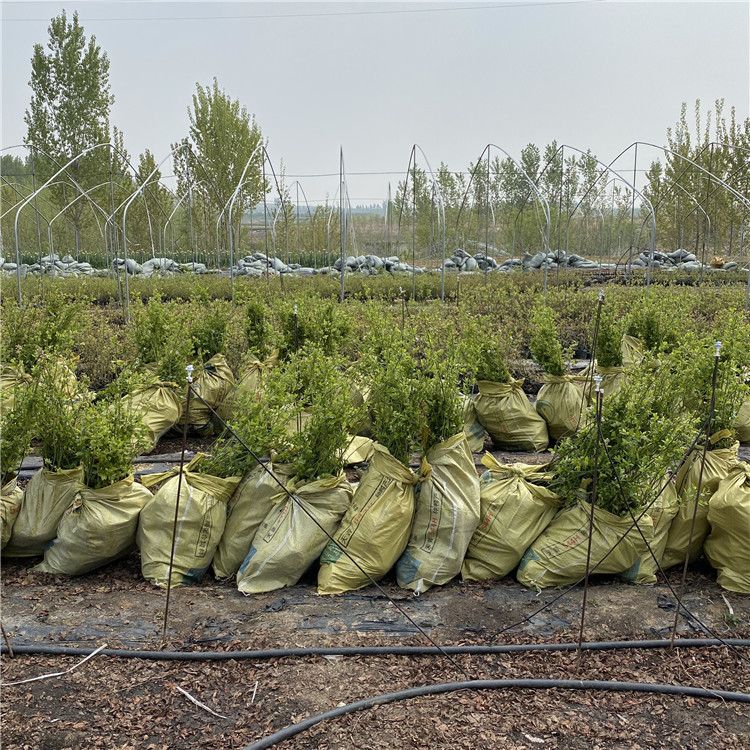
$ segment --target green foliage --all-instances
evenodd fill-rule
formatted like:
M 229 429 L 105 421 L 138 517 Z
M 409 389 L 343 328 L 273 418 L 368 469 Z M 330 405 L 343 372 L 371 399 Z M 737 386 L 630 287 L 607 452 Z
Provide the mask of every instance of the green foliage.
M 747 325 L 742 325 L 742 320 L 728 313 L 711 334 L 699 334 L 683 335 L 680 346 L 675 349 L 671 357 L 665 360 L 663 366 L 672 368 L 680 374 L 680 386 L 683 397 L 683 405 L 694 414 L 702 424 L 707 420 L 711 409 L 714 369 L 716 369 L 716 388 L 714 409 L 711 422 L 711 433 L 716 434 L 725 430 L 733 434 L 712 444 L 709 448 L 727 448 L 734 442 L 733 431 L 738 412 L 748 393 L 748 388 L 743 382 L 750 372 L 747 365 L 750 343 Z M 715 340 L 722 340 L 722 345 L 718 362 L 714 344 Z
M 229 324 L 228 315 L 224 307 L 225 303 L 215 302 L 204 309 L 193 325 L 191 333 L 194 352 L 198 354 L 204 363 L 217 354 L 224 353 L 226 348 L 228 328 Z
M 268 318 L 268 310 L 262 303 L 256 300 L 249 300 L 245 307 L 245 325 L 244 329 L 248 350 L 262 361 L 270 354 L 273 329 Z
M 149 445 L 145 428 L 138 415 L 123 407 L 121 399 L 111 402 L 84 403 L 78 411 L 78 445 L 76 451 L 77 458 L 84 471 L 84 483 L 91 489 L 101 489 L 124 479 L 133 471 L 133 459 Z
M 670 468 L 676 465 L 694 436 L 696 425 L 694 416 L 680 408 L 680 374 L 663 367 L 656 370 L 641 369 L 635 372 L 628 383 L 616 394 L 606 399 L 603 405 L 601 427 L 603 441 L 600 445 L 596 489 L 598 506 L 618 516 L 625 516 L 636 511 L 655 496 L 654 490 Z M 577 434 L 559 442 L 553 466 L 555 475 L 550 488 L 570 503 L 578 496 L 590 500 L 594 470 L 597 436 L 596 418 L 592 410 L 586 423 Z
M 22 308 L 9 301 L 4 302 L 2 308 L 2 340 L 0 352 L 4 362 L 17 362 L 30 371 L 42 352 L 67 356 L 72 353 L 76 339 L 88 322 L 85 310 L 85 300 L 72 301 L 54 291 L 48 291 L 43 304 L 28 303 Z
M 184 334 L 184 328 L 176 313 L 174 304 L 163 302 L 159 294 L 149 300 L 145 306 L 134 309 L 133 316 L 132 335 L 134 340 L 138 359 L 143 364 L 151 365 L 159 380 L 183 384 L 186 378 L 185 367 L 191 358 L 193 350 L 193 340 Z
M 670 351 L 677 344 L 679 320 L 674 306 L 662 298 L 654 296 L 641 300 L 635 305 L 627 323 L 627 333 L 639 339 L 643 342 L 645 350 L 656 354 L 662 351 Z
M 38 397 L 36 384 L 21 383 L 14 387 L 13 402 L 12 408 L 7 408 L 0 419 L 0 434 L 2 438 L 0 442 L 0 484 L 4 485 L 19 468 L 29 448 L 34 431 L 35 423 L 35 408 Z
M 39 439 L 38 452 L 43 457 L 46 468 L 53 470 L 64 470 L 74 468 L 79 465 L 80 426 L 83 412 L 90 400 L 90 395 L 86 393 L 80 383 L 75 383 L 64 377 L 64 365 L 50 358 L 44 357 L 32 371 L 32 376 L 38 384 L 38 397 L 35 403 L 35 433 Z
M 482 380 L 500 383 L 506 383 L 510 381 L 510 375 L 506 366 L 503 360 L 502 349 L 499 343 L 491 335 L 485 335 L 481 340 L 477 342 L 478 346 L 476 354 L 475 374 L 477 380 Z
M 349 425 L 362 420 L 364 409 L 355 405 L 350 397 L 350 377 L 342 371 L 336 358 L 328 357 L 317 347 L 309 347 L 299 356 L 294 358 L 286 368 L 286 376 L 291 381 L 290 385 L 297 384 L 300 402 L 309 408 L 309 417 L 300 430 L 293 433 L 290 439 L 290 447 L 281 457 L 282 461 L 291 461 L 296 479 L 303 481 L 338 475 L 343 469 L 343 458 L 350 442 Z
M 329 356 L 338 353 L 342 347 L 351 328 L 351 324 L 344 309 L 337 302 L 322 300 L 315 300 L 293 306 L 287 306 L 281 313 L 282 336 L 281 353 L 282 357 L 289 358 L 291 354 L 300 350 L 308 344 L 313 344 Z M 295 317 L 295 306 L 298 312 Z
M 25 143 L 36 148 L 35 159 L 38 180 L 50 177 L 74 156 L 93 146 L 110 141 L 109 112 L 115 98 L 110 94 L 108 57 L 97 44 L 94 35 L 87 41 L 76 11 L 70 22 L 64 10 L 61 14 L 51 19 L 46 53 L 42 44 L 35 44 L 31 63 L 31 101 L 24 118 L 27 128 Z M 69 171 L 78 184 L 85 188 L 93 186 L 107 170 L 108 150 L 98 149 L 72 163 Z M 79 192 L 68 184 L 50 187 L 57 206 L 62 207 L 72 202 Z M 86 202 L 80 199 L 66 215 L 73 222 L 76 232 L 77 248 Z
M 423 389 L 415 362 L 404 341 L 394 336 L 391 347 L 381 352 L 379 356 L 366 354 L 362 363 L 366 381 L 372 386 L 368 404 L 372 415 L 375 440 L 387 448 L 394 457 L 408 466 L 412 455 L 418 446 L 424 427 Z
M 566 371 L 564 354 L 557 335 L 556 317 L 552 309 L 546 306 L 538 306 L 534 312 L 532 319 L 532 327 L 530 345 L 532 357 L 545 373 L 555 376 L 563 376 Z
M 423 365 L 428 371 L 423 378 L 422 387 L 422 396 L 425 406 L 425 421 L 422 437 L 422 448 L 425 453 L 435 445 L 452 437 L 461 431 L 463 427 L 462 405 L 459 398 L 458 387 L 459 367 L 452 349 L 431 346 L 427 362 Z
M 274 368 L 264 376 L 262 389 L 253 394 L 239 393 L 233 415 L 227 422 L 232 431 L 225 431 L 214 444 L 210 455 L 200 461 L 200 471 L 220 477 L 242 476 L 256 466 L 256 461 L 245 446 L 261 457 L 285 450 L 288 440 L 286 425 L 296 412 L 296 405 L 287 390 L 287 384 L 280 369 Z
M 605 368 L 616 367 L 621 367 L 623 363 L 621 349 L 622 332 L 620 326 L 615 319 L 613 313 L 603 308 L 601 313 L 597 340 L 595 344 L 596 348 L 595 355 L 598 366 Z

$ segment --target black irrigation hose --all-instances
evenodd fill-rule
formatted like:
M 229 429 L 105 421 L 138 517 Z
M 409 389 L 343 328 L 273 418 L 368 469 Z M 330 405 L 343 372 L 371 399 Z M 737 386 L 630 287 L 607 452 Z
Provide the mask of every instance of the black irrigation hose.
M 269 649 L 246 651 L 195 652 L 121 649 L 102 649 L 99 653 L 105 656 L 161 661 L 217 661 L 319 656 L 412 656 L 454 654 L 484 655 L 541 651 L 550 652 L 562 652 L 577 651 L 578 643 L 540 643 L 533 644 L 476 645 L 472 646 L 378 646 L 356 647 L 324 647 Z M 670 647 L 669 639 L 651 640 L 583 642 L 582 650 L 603 651 L 633 649 L 666 649 Z M 13 645 L 13 654 L 38 655 L 86 656 L 94 652 L 96 648 L 81 648 L 42 644 L 24 645 Z M 683 648 L 730 646 L 737 647 L 750 647 L 750 639 L 728 639 L 684 638 L 675 640 L 675 646 Z M 2 644 L 0 653 L 8 654 L 8 647 Z
M 361 710 L 370 709 L 379 705 L 431 695 L 436 695 L 463 690 L 492 690 L 512 688 L 537 689 L 597 690 L 611 692 L 637 692 L 684 696 L 708 699 L 715 699 L 743 703 L 750 703 L 750 694 L 717 690 L 713 690 L 677 685 L 621 682 L 590 680 L 539 679 L 502 679 L 500 680 L 477 680 L 429 685 L 381 695 L 339 707 L 287 727 L 247 746 L 241 750 L 263 750 L 295 736 L 319 723 Z

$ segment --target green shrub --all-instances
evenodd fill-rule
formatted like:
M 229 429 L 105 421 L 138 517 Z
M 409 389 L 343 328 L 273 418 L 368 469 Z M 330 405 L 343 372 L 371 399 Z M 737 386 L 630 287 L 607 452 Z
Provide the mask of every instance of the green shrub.
M 566 373 L 565 359 L 562 348 L 557 336 L 556 317 L 551 308 L 544 306 L 538 306 L 532 315 L 530 346 L 532 357 L 543 372 L 555 376 L 562 376 Z
M 223 354 L 226 348 L 227 340 L 227 333 L 229 325 L 228 313 L 226 309 L 226 303 L 214 302 L 208 308 L 201 308 L 192 327 L 191 334 L 194 352 L 199 356 L 204 363 L 217 354 Z
M 382 352 L 379 357 L 367 356 L 363 365 L 371 388 L 368 404 L 372 415 L 374 436 L 377 441 L 388 449 L 392 455 L 407 466 L 418 445 L 424 426 L 423 388 L 414 360 L 403 341 L 394 340 L 392 347 Z
M 264 376 L 262 391 L 251 394 L 245 392 L 238 395 L 233 415 L 227 422 L 231 430 L 225 430 L 215 443 L 209 456 L 202 459 L 199 465 L 200 471 L 220 477 L 243 476 L 256 465 L 256 460 L 247 448 L 253 451 L 259 458 L 285 450 L 288 440 L 286 425 L 294 416 L 296 409 L 293 399 L 287 391 L 287 382 L 283 379 L 281 370 L 274 368 Z
M 270 354 L 273 329 L 268 319 L 268 309 L 261 303 L 255 300 L 251 300 L 245 306 L 245 325 L 244 329 L 248 350 L 263 361 Z
M 30 383 L 15 388 L 12 408 L 7 408 L 0 418 L 0 467 L 1 471 L 0 484 L 4 485 L 19 468 L 29 449 L 35 426 L 35 413 L 38 396 L 37 383 Z
M 307 347 L 302 356 L 293 359 L 286 368 L 286 374 L 298 388 L 298 404 L 309 408 L 310 414 L 303 427 L 291 436 L 289 449 L 279 458 L 292 463 L 294 474 L 301 481 L 312 481 L 321 477 L 337 476 L 343 469 L 343 458 L 350 442 L 349 425 L 361 421 L 365 409 L 356 406 L 350 397 L 350 377 L 342 371 L 334 358 L 327 357 L 322 351 L 314 347 Z
M 605 368 L 616 367 L 621 367 L 623 363 L 621 349 L 622 332 L 620 325 L 616 322 L 612 313 L 606 309 L 602 309 L 599 325 L 598 335 L 595 344 L 595 356 L 598 366 Z
M 597 505 L 619 517 L 634 513 L 654 496 L 654 490 L 670 468 L 677 464 L 694 437 L 697 421 L 693 415 L 680 408 L 679 374 L 663 366 L 657 370 L 638 370 L 621 390 L 604 401 L 601 422 L 603 442 L 600 446 L 597 479 Z M 590 498 L 598 436 L 593 409 L 588 421 L 577 434 L 558 443 L 556 457 L 552 465 L 555 475 L 550 488 L 571 503 L 578 497 Z
M 145 428 L 138 415 L 124 408 L 121 400 L 116 401 L 86 404 L 78 411 L 79 438 L 76 452 L 78 460 L 84 471 L 84 483 L 91 489 L 101 489 L 124 479 L 133 471 L 133 460 L 141 451 L 149 446 Z

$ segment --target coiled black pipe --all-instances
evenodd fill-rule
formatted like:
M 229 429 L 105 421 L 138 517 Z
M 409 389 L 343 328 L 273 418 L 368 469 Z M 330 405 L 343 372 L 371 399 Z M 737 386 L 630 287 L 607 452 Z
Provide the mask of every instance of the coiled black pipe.
M 593 690 L 616 692 L 641 692 L 692 697 L 750 703 L 750 694 L 706 689 L 676 685 L 583 680 L 543 679 L 502 679 L 500 680 L 478 680 L 428 685 L 373 697 L 339 707 L 289 726 L 246 747 L 242 750 L 263 750 L 305 731 L 318 723 L 339 717 L 343 715 L 385 704 L 423 696 L 440 694 L 468 689 L 473 690 L 502 689 L 509 688 L 544 689 Z
M 576 651 L 578 643 L 541 643 L 534 644 L 477 645 L 471 646 L 444 646 L 440 648 L 429 646 L 320 647 L 211 652 L 205 651 L 192 652 L 120 649 L 102 649 L 99 653 L 106 656 L 163 661 L 213 661 L 320 656 L 375 656 L 380 655 L 405 656 L 440 655 L 444 653 L 484 655 L 541 651 Z M 667 639 L 651 640 L 584 642 L 581 649 L 601 651 L 628 649 L 660 649 L 669 648 L 671 642 Z M 79 648 L 45 644 L 22 645 L 12 645 L 13 654 L 42 655 L 87 656 L 96 648 Z M 675 640 L 674 645 L 681 648 L 714 647 L 726 645 L 737 647 L 750 647 L 750 639 L 725 639 L 687 638 Z M 1 645 L 0 654 L 8 653 L 7 646 Z

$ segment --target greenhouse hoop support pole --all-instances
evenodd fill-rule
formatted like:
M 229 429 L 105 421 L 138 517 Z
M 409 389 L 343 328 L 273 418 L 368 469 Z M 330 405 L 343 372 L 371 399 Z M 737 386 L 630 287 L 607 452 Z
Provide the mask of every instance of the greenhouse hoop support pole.
M 129 207 L 135 199 L 144 189 L 149 183 L 151 179 L 165 162 L 185 148 L 190 148 L 189 143 L 184 143 L 175 149 L 171 150 L 167 156 L 162 160 L 146 178 L 141 186 L 129 197 L 124 206 L 122 222 L 123 252 L 125 263 L 125 273 L 126 321 L 130 322 L 130 309 L 129 286 L 127 263 L 128 256 L 126 230 L 126 222 L 127 212 Z
M 594 514 L 597 498 L 597 485 L 600 448 L 600 436 L 602 413 L 603 393 L 600 387 L 601 385 L 602 377 L 598 375 L 594 378 L 596 385 L 595 391 L 596 409 L 597 437 L 595 449 L 592 485 L 591 506 L 590 510 L 583 596 L 582 601 L 577 654 L 579 671 L 582 665 L 582 646 L 589 580 L 594 519 Z
M 696 491 L 695 504 L 691 520 L 690 530 L 683 565 L 679 593 L 670 640 L 670 648 L 674 644 L 680 613 L 682 608 L 681 603 L 684 593 L 691 550 L 696 522 L 698 506 L 701 492 L 708 446 L 710 440 L 712 419 L 715 410 L 717 377 L 721 346 L 721 341 L 716 341 L 715 346 L 715 355 L 712 379 L 712 389 L 709 413 L 706 424 L 705 436 Z
M 231 299 L 234 303 L 234 265 L 233 261 L 234 255 L 233 251 L 234 239 L 232 223 L 232 217 L 233 205 L 241 190 L 245 176 L 250 165 L 259 150 L 263 148 L 262 141 L 255 147 L 244 168 L 239 181 L 230 199 L 228 216 L 229 234 L 230 268 L 230 279 Z
M 21 210 L 57 177 L 78 159 L 98 148 L 106 146 L 111 147 L 110 142 L 102 142 L 94 145 L 85 149 L 70 160 L 54 174 L 49 179 L 22 202 L 16 212 L 14 223 L 15 242 L 17 286 L 18 300 L 19 307 L 23 307 L 21 281 L 20 244 L 18 229 L 18 221 Z
M 169 565 L 168 569 L 166 598 L 162 638 L 163 642 L 166 638 L 168 625 L 171 584 L 175 552 L 176 544 L 177 528 L 179 517 L 179 510 L 182 484 L 184 471 L 184 461 L 187 444 L 187 435 L 190 412 L 189 413 L 192 390 L 192 386 L 193 380 L 192 375 L 194 367 L 191 365 L 186 366 L 187 378 L 187 395 L 185 417 L 185 422 L 183 427 L 182 446 L 181 451 L 174 519 L 173 523 Z
M 340 147 L 340 180 L 339 184 L 340 200 L 340 218 L 341 236 L 340 240 L 341 246 L 341 270 L 340 303 L 343 303 L 345 295 L 346 257 L 347 245 L 346 197 L 347 195 L 345 167 L 343 153 L 343 147 Z

